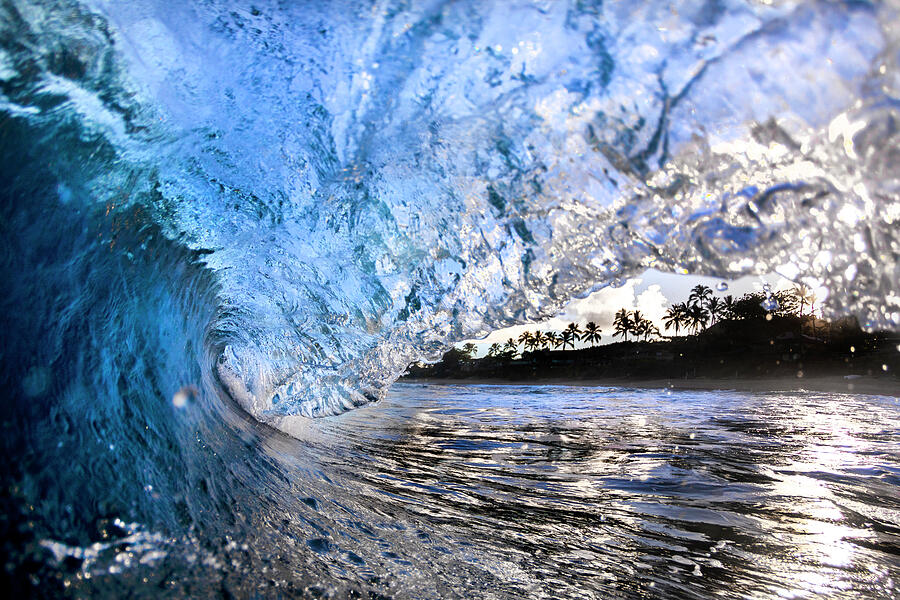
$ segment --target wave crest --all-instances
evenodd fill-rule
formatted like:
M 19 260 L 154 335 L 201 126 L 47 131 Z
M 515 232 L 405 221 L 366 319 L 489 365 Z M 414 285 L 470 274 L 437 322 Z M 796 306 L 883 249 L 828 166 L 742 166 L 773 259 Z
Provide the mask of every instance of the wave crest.
M 168 236 L 201 253 L 219 283 L 216 343 L 222 347 L 218 373 L 245 407 L 259 418 L 284 426 L 284 417 L 334 414 L 377 398 L 411 359 L 437 356 L 448 342 L 551 314 L 566 301 L 651 267 L 727 276 L 774 270 L 828 287 L 830 307 L 855 311 L 870 327 L 900 324 L 897 222 L 900 218 L 897 157 L 898 87 L 896 13 L 892 6 L 824 3 L 697 3 L 673 13 L 666 4 L 429 3 L 411 8 L 384 1 L 373 6 L 218 2 L 176 6 L 163 2 L 114 3 L 96 0 L 89 10 L 75 3 L 7 5 L 0 70 L 4 114 L 58 132 L 77 121 L 79 136 L 95 136 L 96 145 L 60 138 L 60 155 L 70 155 L 78 170 L 61 178 L 96 203 L 140 204 L 149 210 Z M 73 148 L 104 148 L 105 155 L 70 153 Z

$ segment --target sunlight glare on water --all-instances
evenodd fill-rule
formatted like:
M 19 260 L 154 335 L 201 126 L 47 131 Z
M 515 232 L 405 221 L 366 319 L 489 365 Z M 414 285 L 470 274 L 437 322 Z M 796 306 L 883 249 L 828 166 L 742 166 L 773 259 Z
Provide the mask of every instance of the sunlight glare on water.
M 318 423 L 311 434 L 331 470 L 347 473 L 379 512 L 401 509 L 442 543 L 486 566 L 499 591 L 545 597 L 576 597 L 589 591 L 604 594 L 653 589 L 660 597 L 703 598 L 712 593 L 754 598 L 846 594 L 858 597 L 890 597 L 898 572 L 893 552 L 900 530 L 900 506 L 894 493 L 900 471 L 897 431 L 900 424 L 896 398 L 798 392 L 757 394 L 738 392 L 694 392 L 548 386 L 427 385 L 402 384 L 383 403 Z M 455 574 L 439 569 L 429 576 L 452 580 Z M 345 467 L 352 455 L 354 468 Z

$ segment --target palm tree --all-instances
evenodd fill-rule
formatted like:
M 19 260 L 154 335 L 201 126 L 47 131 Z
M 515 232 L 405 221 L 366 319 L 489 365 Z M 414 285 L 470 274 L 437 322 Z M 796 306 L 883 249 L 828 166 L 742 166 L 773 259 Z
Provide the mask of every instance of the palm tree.
M 581 330 L 579 326 L 575 323 L 569 323 L 565 329 L 565 331 L 569 331 L 572 335 L 574 341 L 578 341 L 580 338 Z M 574 348 L 574 343 L 573 346 Z
M 727 320 L 731 320 L 735 318 L 734 307 L 735 309 L 735 301 L 733 296 L 729 294 L 722 298 L 722 304 L 721 317 Z
M 602 330 L 599 327 L 595 322 L 591 321 L 586 324 L 581 340 L 583 341 L 590 342 L 592 349 L 595 345 L 595 343 L 600 341 L 602 336 L 600 334 Z
M 689 324 L 693 329 L 695 334 L 699 332 L 700 329 L 704 327 L 708 321 L 709 315 L 707 311 L 699 304 L 694 304 L 688 307 L 688 312 Z
M 498 343 L 493 343 L 489 348 L 487 355 L 489 357 L 494 357 L 500 354 L 501 349 L 501 345 Z
M 627 309 L 623 308 L 616 313 L 613 323 L 614 328 L 614 337 L 622 337 L 627 343 L 627 336 L 632 330 L 633 324 L 630 316 L 630 312 Z
M 545 332 L 545 338 L 547 341 L 548 345 L 552 345 L 554 348 L 558 348 L 561 344 L 560 337 L 556 332 L 552 331 Z
M 533 351 L 537 348 L 538 335 L 536 331 L 536 333 L 529 333 L 529 337 L 525 343 L 526 350 Z
M 565 350 L 566 344 L 574 348 L 574 340 L 577 339 L 571 328 L 568 327 L 562 331 L 560 336 L 562 349 Z
M 646 320 L 640 311 L 641 310 L 636 310 L 631 313 L 632 327 L 632 332 L 638 325 L 638 324 Z
M 470 342 L 465 344 L 462 348 L 462 351 L 466 356 L 468 358 L 472 359 L 477 352 L 477 346 L 473 343 Z
M 708 299 L 706 308 L 708 310 L 711 323 L 717 322 L 722 315 L 724 308 L 724 304 L 721 299 L 715 296 L 712 296 Z
M 523 331 L 518 338 L 519 343 L 523 344 L 523 350 L 527 351 L 532 345 L 532 333 L 528 331 Z
M 640 311 L 636 310 L 633 314 L 632 321 L 633 321 L 632 330 L 636 337 L 643 337 L 644 341 L 646 341 L 650 335 L 659 334 L 658 330 L 652 322 L 648 319 L 644 318 Z
M 634 320 L 633 327 L 633 333 L 636 338 L 646 337 L 649 330 L 650 322 L 645 319 L 641 318 L 638 320 Z
M 504 345 L 504 351 L 510 358 L 514 358 L 518 351 L 518 344 L 514 338 L 509 338 Z
M 533 340 L 535 349 L 541 349 L 545 347 L 547 343 L 547 339 L 542 331 L 539 330 L 534 333 Z
M 676 336 L 678 336 L 680 328 L 688 324 L 688 307 L 683 303 L 678 303 L 670 306 L 667 310 L 664 316 L 663 321 L 665 329 L 667 330 L 674 327 Z
M 688 299 L 688 304 L 691 306 L 698 305 L 702 307 L 706 307 L 712 295 L 712 289 L 707 286 L 699 284 L 692 289 Z

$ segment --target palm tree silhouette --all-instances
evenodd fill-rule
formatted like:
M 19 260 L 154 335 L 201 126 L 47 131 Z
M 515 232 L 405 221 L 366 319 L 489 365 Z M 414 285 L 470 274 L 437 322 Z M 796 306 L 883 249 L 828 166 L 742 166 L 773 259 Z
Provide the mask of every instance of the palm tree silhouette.
M 554 346 L 552 347 L 557 348 L 561 345 L 560 337 L 555 331 L 549 331 L 544 334 L 548 344 Z
M 633 325 L 630 317 L 630 313 L 627 309 L 623 308 L 616 313 L 613 324 L 615 329 L 614 332 L 614 337 L 623 337 L 627 343 L 627 335 L 631 332 Z
M 708 299 L 706 307 L 708 311 L 711 323 L 717 322 L 721 316 L 724 308 L 724 305 L 721 299 L 715 296 L 712 296 Z
M 721 314 L 722 318 L 727 320 L 731 320 L 735 318 L 734 310 L 735 308 L 735 301 L 733 296 L 729 294 L 722 298 L 722 307 Z
M 694 331 L 695 335 L 701 328 L 705 327 L 709 317 L 708 312 L 699 304 L 693 304 L 688 307 L 688 312 L 689 322 Z
M 704 308 L 708 305 L 709 300 L 712 296 L 712 289 L 707 286 L 699 284 L 692 289 L 688 299 L 688 304 L 691 306 L 698 305 Z
M 643 324 L 644 320 L 643 316 L 639 310 L 636 310 L 631 313 L 631 323 L 630 332 L 634 335 L 636 339 L 639 338 L 643 330 Z
M 493 343 L 489 348 L 487 355 L 489 357 L 494 357 L 498 355 L 501 350 L 501 345 L 498 343 Z
M 470 342 L 465 344 L 462 348 L 463 353 L 469 358 L 473 358 L 477 351 L 477 346 L 473 343 Z
M 574 349 L 574 341 L 576 338 L 571 328 L 568 327 L 561 332 L 561 345 L 564 350 L 568 344 Z
M 523 350 L 526 351 L 530 348 L 532 348 L 532 333 L 528 331 L 523 331 L 518 338 L 518 340 L 523 346 Z
M 581 330 L 578 324 L 574 323 L 569 323 L 565 329 L 565 331 L 570 331 L 574 340 L 576 341 L 580 339 Z
M 595 345 L 595 343 L 600 341 L 602 336 L 600 334 L 602 330 L 599 327 L 595 322 L 591 321 L 586 324 L 581 340 L 583 341 L 590 342 L 592 349 Z
M 539 342 L 542 338 L 542 337 L 539 331 L 538 331 L 531 333 L 528 343 L 526 341 L 526 346 L 532 351 L 537 350 L 539 346 Z
M 680 328 L 688 324 L 688 307 L 683 303 L 678 303 L 670 306 L 665 313 L 663 320 L 664 326 L 666 330 L 673 328 L 675 329 L 675 335 L 678 336 Z
M 635 310 L 632 317 L 632 331 L 636 337 L 643 337 L 645 342 L 650 336 L 655 334 L 658 335 L 658 330 L 652 322 L 648 319 L 644 318 L 640 311 Z
M 543 331 L 538 330 L 534 333 L 533 340 L 535 349 L 541 349 L 547 346 L 548 341 Z
M 518 351 L 518 344 L 514 338 L 509 338 L 504 345 L 504 352 L 509 354 L 510 358 L 514 358 Z

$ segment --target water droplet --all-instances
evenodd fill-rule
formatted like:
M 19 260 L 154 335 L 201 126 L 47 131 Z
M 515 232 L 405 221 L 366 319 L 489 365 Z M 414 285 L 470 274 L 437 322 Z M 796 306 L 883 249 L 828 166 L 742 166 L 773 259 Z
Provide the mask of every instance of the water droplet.
M 721 292 L 726 291 L 727 291 L 729 286 L 726 282 L 721 282 L 717 284 L 716 289 Z
M 195 385 L 188 385 L 181 388 L 173 395 L 172 404 L 177 408 L 182 408 L 186 406 L 190 400 L 194 400 L 199 393 Z
M 886 372 L 889 370 L 889 366 L 886 364 L 882 364 L 882 370 Z

